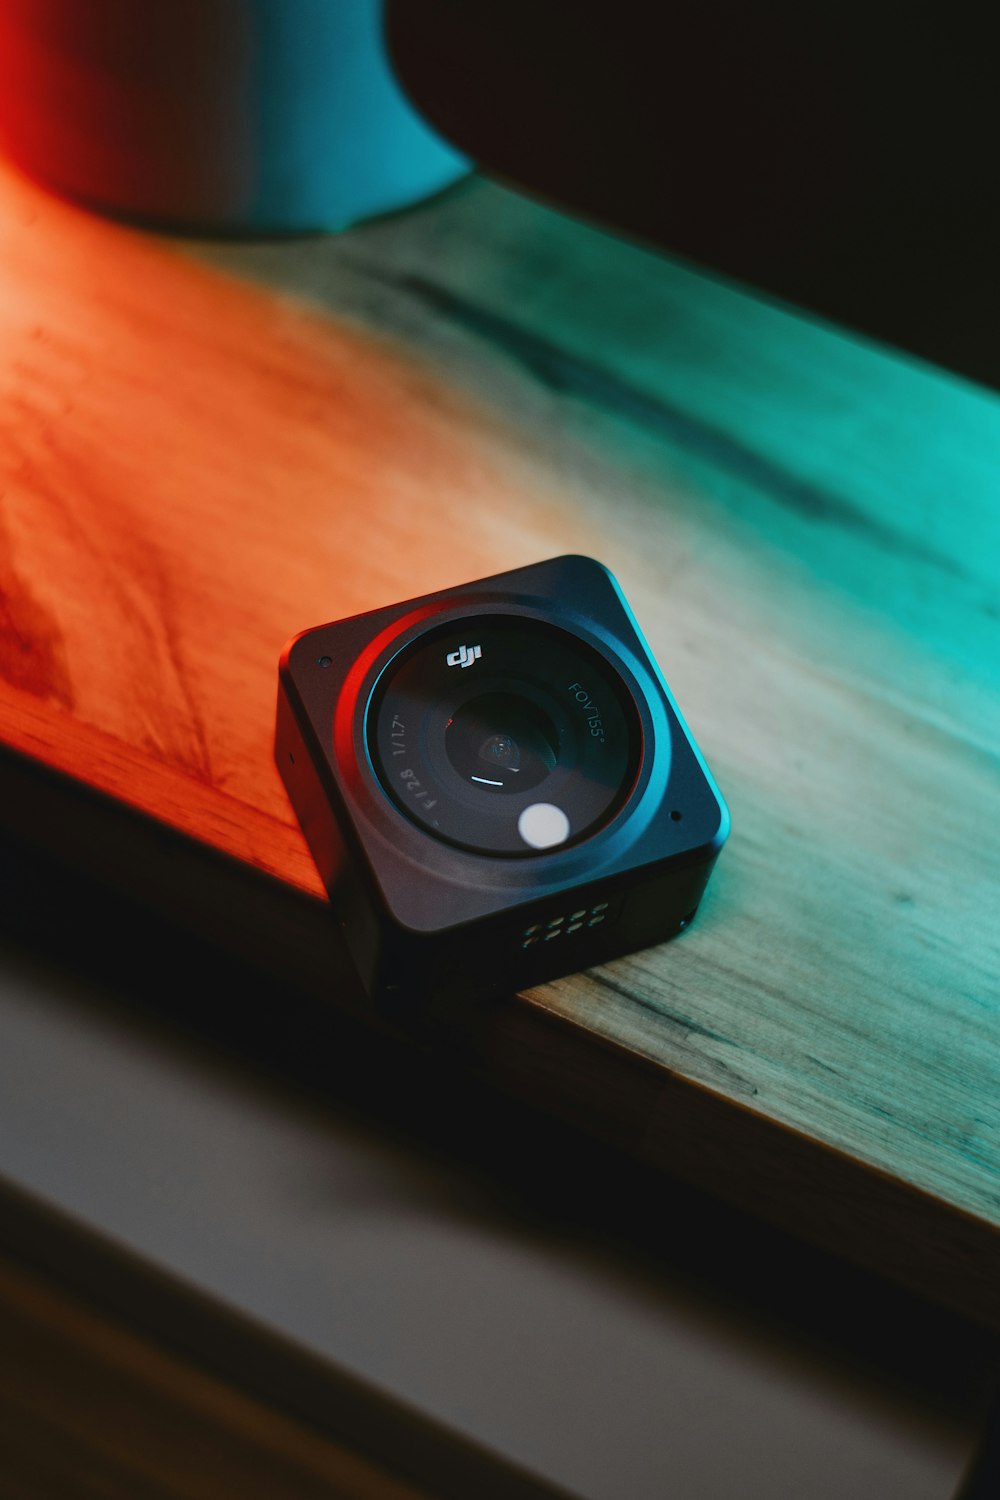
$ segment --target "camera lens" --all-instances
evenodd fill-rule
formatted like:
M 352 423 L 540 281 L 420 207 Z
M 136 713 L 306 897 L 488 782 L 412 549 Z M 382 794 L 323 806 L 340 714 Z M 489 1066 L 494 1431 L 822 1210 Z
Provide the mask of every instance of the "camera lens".
M 514 770 L 520 770 L 520 754 L 518 746 L 508 735 L 502 734 L 490 735 L 480 750 L 480 757 L 498 766 L 509 767 Z
M 500 614 L 474 616 L 430 629 L 403 648 L 382 671 L 367 706 L 366 735 L 371 764 L 384 790 L 405 814 L 432 835 L 468 849 L 495 855 L 531 855 L 578 842 L 607 825 L 624 803 L 636 780 L 643 739 L 637 710 L 622 677 L 602 654 L 575 635 L 539 619 Z
M 457 710 L 445 729 L 445 749 L 452 766 L 467 780 L 505 794 L 518 794 L 536 786 L 555 769 L 559 754 L 559 734 L 551 718 L 536 703 L 509 693 L 491 693 L 476 696 Z

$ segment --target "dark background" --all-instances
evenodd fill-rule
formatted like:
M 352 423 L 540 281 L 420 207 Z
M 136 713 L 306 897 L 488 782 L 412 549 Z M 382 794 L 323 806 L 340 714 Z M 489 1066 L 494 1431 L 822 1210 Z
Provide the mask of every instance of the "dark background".
M 464 0 L 388 0 L 388 41 L 402 82 L 425 116 L 485 169 L 532 194 L 971 377 L 1000 386 L 1000 328 L 996 268 L 1000 261 L 1000 219 L 995 164 L 1000 128 L 994 24 L 981 13 L 886 6 L 710 3 L 693 6 L 523 0 L 470 5 Z

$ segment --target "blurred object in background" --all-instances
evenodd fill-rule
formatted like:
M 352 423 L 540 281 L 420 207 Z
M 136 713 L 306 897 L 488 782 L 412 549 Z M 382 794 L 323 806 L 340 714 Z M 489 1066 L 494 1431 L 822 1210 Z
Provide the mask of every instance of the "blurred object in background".
M 111 212 L 168 227 L 230 233 L 335 230 L 365 217 L 397 209 L 440 190 L 467 170 L 467 162 L 426 126 L 396 86 L 382 42 L 382 0 L 38 0 L 0 0 L 0 135 L 7 150 L 31 174 L 70 196 Z

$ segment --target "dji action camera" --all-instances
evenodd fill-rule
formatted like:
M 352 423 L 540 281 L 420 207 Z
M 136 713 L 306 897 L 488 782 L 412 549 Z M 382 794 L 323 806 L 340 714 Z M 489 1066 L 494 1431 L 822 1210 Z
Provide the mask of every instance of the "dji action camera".
M 281 659 L 276 734 L 276 761 L 363 982 L 372 998 L 393 1006 L 490 998 L 531 986 L 673 937 L 691 922 L 728 830 L 728 810 L 610 572 L 587 557 L 566 556 L 316 628 L 294 637 Z

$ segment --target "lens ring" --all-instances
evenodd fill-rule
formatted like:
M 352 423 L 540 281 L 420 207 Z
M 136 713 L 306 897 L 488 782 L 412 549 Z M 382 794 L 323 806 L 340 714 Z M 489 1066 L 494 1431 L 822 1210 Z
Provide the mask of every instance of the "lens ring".
M 384 792 L 407 817 L 435 838 L 482 854 L 523 857 L 550 852 L 533 844 L 520 830 L 534 826 L 524 811 L 538 806 L 555 807 L 566 821 L 561 847 L 577 844 L 606 826 L 620 810 L 635 783 L 642 751 L 642 726 L 631 694 L 612 661 L 574 634 L 537 618 L 498 613 L 448 621 L 413 638 L 383 667 L 367 704 L 365 735 L 370 764 Z

